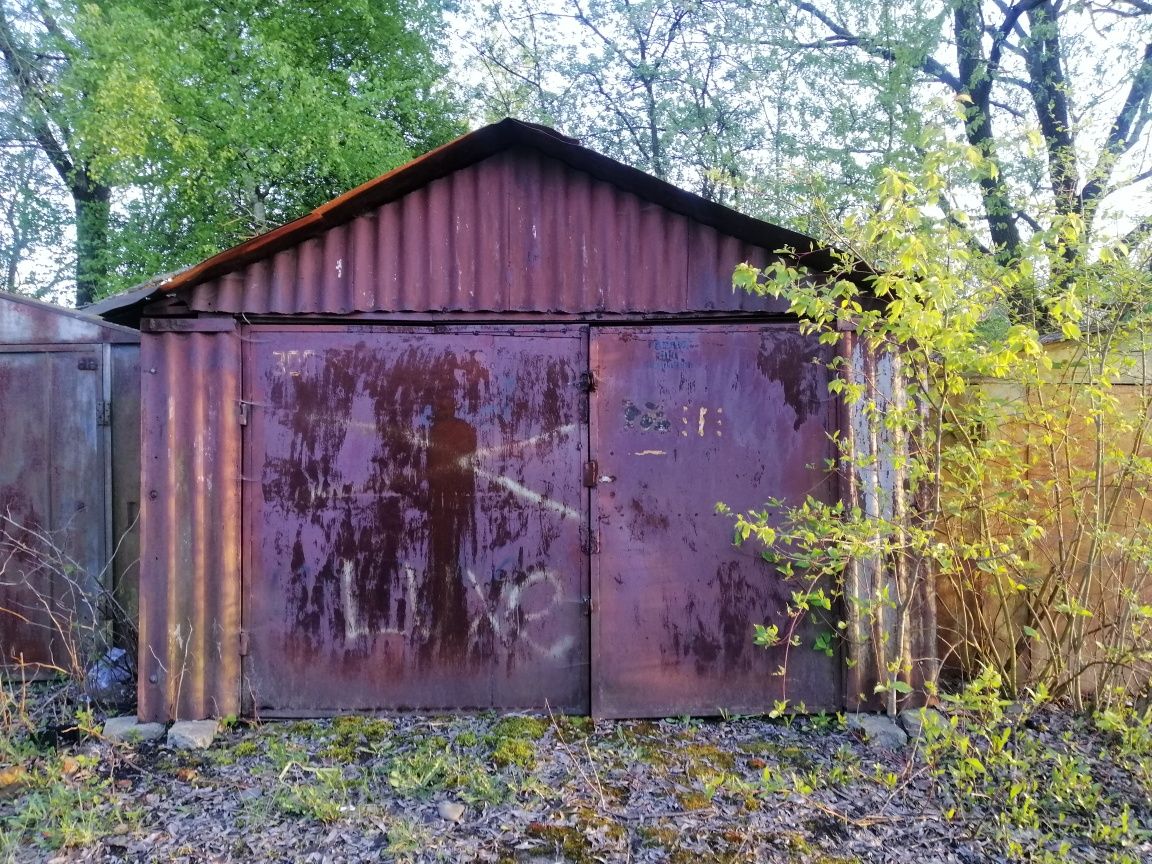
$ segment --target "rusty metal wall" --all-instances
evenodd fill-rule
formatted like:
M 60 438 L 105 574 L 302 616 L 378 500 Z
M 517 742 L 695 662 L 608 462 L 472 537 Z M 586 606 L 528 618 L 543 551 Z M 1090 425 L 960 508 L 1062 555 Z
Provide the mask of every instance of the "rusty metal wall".
M 421 710 L 552 707 L 565 712 L 588 711 L 587 557 L 582 550 L 587 494 L 581 480 L 586 448 L 585 402 L 586 331 L 578 327 L 452 329 L 301 327 L 252 327 L 245 330 L 245 401 L 252 413 L 246 429 L 245 579 L 244 614 L 248 643 L 244 691 L 249 710 L 264 716 L 407 708 Z
M 810 588 L 801 579 L 785 580 L 754 546 L 733 547 L 733 520 L 714 511 L 720 501 L 740 512 L 762 508 L 769 497 L 799 505 L 807 497 L 836 501 L 837 483 L 824 464 L 834 455 L 830 440 L 838 425 L 837 404 L 827 391 L 829 351 L 791 326 L 599 327 L 592 331 L 591 362 L 597 383 L 592 399 L 592 451 L 599 479 L 591 495 L 599 553 L 593 557 L 593 714 L 606 717 L 766 712 L 781 698 L 815 711 L 840 707 L 840 659 L 811 649 L 820 632 L 835 633 L 835 615 L 806 617 L 793 634 L 786 608 L 792 592 Z M 764 650 L 752 644 L 754 624 L 773 624 L 798 640 L 799 648 Z M 786 678 L 774 673 L 786 663 Z
M 109 416 L 112 454 L 110 465 L 110 520 L 111 592 L 119 607 L 116 612 L 117 640 L 121 645 L 135 649 L 137 642 L 136 624 L 139 609 L 138 596 L 140 540 L 139 530 L 141 450 L 140 385 L 140 348 L 137 343 L 110 346 L 111 411 Z
M 70 344 L 139 343 L 139 333 L 129 328 L 105 322 L 94 316 L 0 291 L 0 347 L 24 345 L 55 346 Z
M 110 587 L 111 523 L 115 499 L 108 481 L 118 461 L 128 471 L 138 452 L 138 431 L 113 436 L 105 404 L 136 403 L 138 386 L 131 373 L 115 375 L 116 358 L 138 354 L 139 333 L 72 310 L 0 292 L 0 437 L 5 451 L 0 461 L 0 664 L 6 674 L 41 677 L 89 663 L 97 623 L 103 623 L 107 609 L 101 592 Z
M 746 243 L 528 148 L 514 148 L 433 181 L 395 201 L 230 274 L 188 289 L 185 295 L 192 310 L 252 314 L 345 314 L 357 312 L 441 312 L 646 313 L 785 312 L 786 303 L 732 290 L 731 272 L 743 260 L 763 267 L 776 252 Z
M 88 658 L 82 652 L 96 622 L 107 551 L 105 485 L 105 466 L 108 455 L 106 436 L 98 421 L 104 395 L 102 345 L 67 345 L 14 349 L 11 345 L 0 348 L 0 437 L 6 451 L 0 462 L 0 664 L 16 675 L 38 677 L 58 671 L 72 672 Z
M 139 715 L 154 720 L 203 718 L 238 713 L 240 705 L 240 520 L 241 514 L 240 339 L 230 320 L 221 332 L 170 332 L 145 334 L 142 341 L 142 477 L 140 599 Z
M 904 597 L 890 563 L 879 556 L 854 559 L 845 572 L 845 596 L 852 598 L 890 597 L 891 602 L 866 611 L 850 608 L 846 616 L 849 665 L 845 678 L 845 705 L 851 710 L 875 710 L 885 708 L 885 696 L 874 693 L 877 683 L 889 681 L 888 666 L 903 652 L 914 659 L 912 669 L 901 670 L 901 677 L 915 689 L 908 697 L 901 697 L 901 707 L 916 707 L 925 703 L 924 682 L 936 682 L 938 667 L 936 588 L 932 573 L 925 572 L 911 587 L 912 597 Z M 841 431 L 851 459 L 843 468 L 843 499 L 846 505 L 876 520 L 898 519 L 894 504 L 903 494 L 905 480 L 898 466 L 908 465 L 907 437 L 875 421 L 875 405 L 905 405 L 909 397 L 903 387 L 900 364 L 905 361 L 898 352 L 875 348 L 854 333 L 847 332 L 838 345 L 842 378 L 861 388 L 862 398 L 845 407 Z M 897 607 L 908 604 L 907 628 L 899 626 Z M 916 502 L 905 502 L 908 507 L 917 507 Z

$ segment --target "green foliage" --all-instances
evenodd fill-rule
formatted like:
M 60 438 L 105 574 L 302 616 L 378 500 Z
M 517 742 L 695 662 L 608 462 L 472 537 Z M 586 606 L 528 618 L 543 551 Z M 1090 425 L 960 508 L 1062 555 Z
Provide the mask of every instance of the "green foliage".
M 461 31 L 474 50 L 462 56 L 462 77 L 472 82 L 479 114 L 517 114 L 555 125 L 624 161 L 765 218 L 813 234 L 822 231 L 821 208 L 839 219 L 871 210 L 872 188 L 884 170 L 914 172 L 923 152 L 920 132 L 941 125 L 973 148 L 975 164 L 944 203 L 959 214 L 972 206 L 993 249 L 1011 261 L 1033 233 L 1055 230 L 1060 219 L 1074 214 L 1092 239 L 1127 232 L 1133 246 L 1152 235 L 1146 201 L 1124 190 L 1147 190 L 1152 59 L 1144 51 L 1152 31 L 1152 7 L 1138 2 L 1014 3 L 974 0 L 946 3 L 923 0 L 784 0 L 760 5 L 731 0 L 701 3 L 558 0 L 501 0 L 464 5 L 468 21 Z M 1114 98 L 1099 98 L 1099 81 L 1115 83 Z M 1028 298 L 1020 297 L 1013 314 L 1030 318 Z
M 36 4 L 3 0 L 0 22 L 12 50 L 0 70 L 0 102 L 14 109 L 8 121 L 17 129 L 37 128 L 37 136 L 19 136 L 32 151 L 38 150 L 57 175 L 39 181 L 61 193 L 50 199 L 77 201 L 77 217 L 91 216 L 90 232 L 80 232 L 82 262 L 96 280 L 90 289 L 105 292 L 196 261 L 305 212 L 320 203 L 435 146 L 460 131 L 458 115 L 440 82 L 442 73 L 434 48 L 441 11 L 435 0 L 345 0 L 329 3 L 181 0 L 115 0 L 86 4 L 65 0 Z M 44 228 L 36 242 L 55 236 Z
M 275 801 L 284 812 L 305 817 L 326 824 L 339 821 L 350 808 L 349 782 L 340 768 L 310 766 L 297 763 L 289 763 L 280 774 L 280 784 L 275 791 Z
M 946 818 L 970 823 L 979 833 L 993 837 L 1010 860 L 1052 862 L 1074 860 L 1137 862 L 1136 844 L 1146 836 L 1134 818 L 1128 794 L 1129 785 L 1109 776 L 1119 770 L 1137 775 L 1147 772 L 1152 756 L 1147 747 L 1152 716 L 1119 704 L 1096 716 L 1098 725 L 1112 736 L 1110 749 L 1085 754 L 1074 742 L 1073 729 L 1053 743 L 1028 732 L 1042 714 L 1048 697 L 1041 689 L 1015 705 L 1001 698 L 1002 683 L 997 672 L 987 668 L 959 694 L 945 698 L 951 708 L 947 719 L 929 713 L 924 726 L 923 755 L 948 807 Z
M 830 594 L 846 603 L 847 616 L 827 630 L 844 638 L 851 663 L 871 663 L 892 711 L 911 688 L 910 610 L 925 591 L 937 592 L 948 661 L 965 670 L 993 667 L 1011 694 L 1036 683 L 1079 704 L 1091 696 L 1105 705 L 1119 693 L 1147 685 L 1152 631 L 1152 523 L 1141 515 L 1152 481 L 1152 455 L 1147 446 L 1152 383 L 1147 367 L 1152 281 L 1121 246 L 1087 247 L 1082 219 L 1065 213 L 1024 243 L 1013 261 L 985 251 L 945 199 L 957 175 L 983 175 L 995 167 L 976 150 L 928 130 L 923 139 L 925 163 L 916 175 L 889 170 L 877 191 L 877 205 L 870 217 L 846 220 L 840 234 L 841 266 L 816 278 L 781 259 L 762 271 L 743 265 L 734 274 L 737 287 L 786 298 L 803 331 L 838 349 L 829 390 L 846 404 L 846 434 L 836 437 L 837 468 L 856 478 L 852 493 L 841 503 L 778 501 L 734 517 L 736 542 L 757 541 L 778 573 L 798 584 L 783 620 L 763 623 L 753 635 L 759 645 L 789 649 L 799 619 L 826 612 Z M 1028 296 L 1043 313 L 1030 324 L 1010 319 L 1020 296 Z M 860 371 L 866 353 L 879 371 L 867 378 Z M 822 635 L 815 648 L 825 651 L 832 643 Z

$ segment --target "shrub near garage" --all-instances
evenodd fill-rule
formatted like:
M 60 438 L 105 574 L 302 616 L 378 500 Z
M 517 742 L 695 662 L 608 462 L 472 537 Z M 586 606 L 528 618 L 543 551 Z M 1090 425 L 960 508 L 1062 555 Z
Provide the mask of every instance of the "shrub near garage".
M 933 776 L 946 818 L 966 824 L 975 834 L 988 836 L 1012 860 L 1039 862 L 1094 861 L 1134 864 L 1144 860 L 1152 834 L 1152 813 L 1146 793 L 1142 809 L 1132 791 L 1152 765 L 1152 712 L 1116 706 L 1096 715 L 1091 726 L 1087 718 L 1053 709 L 1042 687 L 1018 704 L 1001 697 L 1002 681 L 994 670 L 987 669 L 958 695 L 943 697 L 950 711 L 947 719 L 928 713 L 923 732 L 923 754 Z M 1066 727 L 1056 735 L 1050 725 Z
M 894 715 L 925 671 L 929 698 L 935 683 L 932 667 L 913 655 L 913 615 L 925 594 L 932 594 L 939 609 L 943 660 L 970 677 L 989 666 L 1010 696 L 1041 685 L 1079 710 L 1091 704 L 1105 709 L 1148 686 L 1152 672 L 1152 521 L 1145 512 L 1152 485 L 1152 276 L 1121 244 L 1087 249 L 1082 224 L 1074 214 L 1053 219 L 1053 229 L 1036 232 L 1010 261 L 984 248 L 949 192 L 964 178 L 994 176 L 997 166 L 974 148 L 951 146 L 929 131 L 921 145 L 928 155 L 918 176 L 887 170 L 873 211 L 831 230 L 835 244 L 849 251 L 830 280 L 778 262 L 763 270 L 741 265 L 733 281 L 749 291 L 785 298 L 804 331 L 837 346 L 850 331 L 891 373 L 866 378 L 843 357 L 833 362 L 830 389 L 853 416 L 852 435 L 837 437 L 838 457 L 828 468 L 855 476 L 859 492 L 847 502 L 779 502 L 734 516 L 736 542 L 757 541 L 778 572 L 796 585 L 786 614 L 748 635 L 767 647 L 827 651 L 840 640 L 851 663 L 866 662 L 879 678 L 874 692 L 855 694 L 865 700 L 879 694 Z M 814 645 L 798 645 L 796 621 L 816 617 L 827 624 Z M 877 274 L 860 283 L 860 261 Z

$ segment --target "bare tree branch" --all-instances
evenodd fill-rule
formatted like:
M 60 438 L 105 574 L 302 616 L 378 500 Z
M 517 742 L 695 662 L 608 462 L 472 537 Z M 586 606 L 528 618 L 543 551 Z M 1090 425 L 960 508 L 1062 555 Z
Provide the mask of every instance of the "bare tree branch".
M 1108 135 L 1087 182 L 1079 194 L 1090 221 L 1095 212 L 1096 206 L 1103 197 L 1118 158 L 1130 149 L 1140 137 L 1148 121 L 1148 105 L 1152 89 L 1152 42 L 1145 46 L 1141 62 L 1134 76 L 1126 98 L 1110 128 Z
M 70 186 L 73 182 L 74 165 L 63 142 L 57 140 L 48 122 L 44 95 L 37 84 L 37 78 L 33 68 L 23 56 L 24 50 L 17 39 L 5 9 L 0 4 L 0 54 L 3 58 L 5 67 L 14 81 L 21 96 L 30 103 L 40 105 L 41 109 L 31 120 L 31 132 L 45 154 L 64 182 Z
M 870 39 L 858 36 L 807 0 L 792 0 L 791 5 L 815 18 L 823 24 L 833 35 L 826 44 L 857 48 L 874 57 L 890 62 L 895 62 L 896 56 L 892 50 Z M 927 56 L 921 60 L 919 67 L 924 73 L 958 93 L 963 90 L 961 81 L 933 57 Z

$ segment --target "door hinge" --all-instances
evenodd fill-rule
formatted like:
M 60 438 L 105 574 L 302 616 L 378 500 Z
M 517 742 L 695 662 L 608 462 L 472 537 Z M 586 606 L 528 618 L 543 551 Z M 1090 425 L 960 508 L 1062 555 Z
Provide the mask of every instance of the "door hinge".
M 242 400 L 238 402 L 239 407 L 238 420 L 240 426 L 247 426 L 249 419 L 249 403 Z
M 593 611 L 593 605 L 592 598 L 586 595 L 582 597 L 582 602 L 584 607 L 585 615 L 590 616 Z
M 249 651 L 249 636 L 248 631 L 241 629 L 239 635 L 239 656 L 244 657 L 248 655 Z
M 585 462 L 583 476 L 583 484 L 585 488 L 596 488 L 598 480 L 598 464 L 596 460 L 590 460 Z
M 94 357 L 82 357 L 77 364 L 77 368 L 81 371 L 98 371 L 99 367 L 98 360 Z
M 111 426 L 111 401 L 102 401 L 97 404 L 97 426 Z

